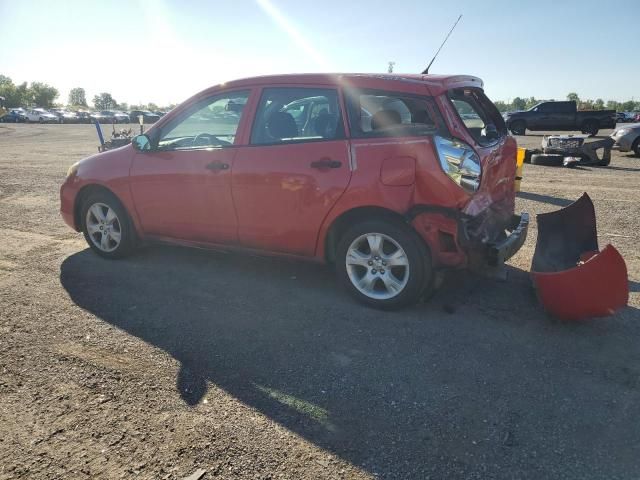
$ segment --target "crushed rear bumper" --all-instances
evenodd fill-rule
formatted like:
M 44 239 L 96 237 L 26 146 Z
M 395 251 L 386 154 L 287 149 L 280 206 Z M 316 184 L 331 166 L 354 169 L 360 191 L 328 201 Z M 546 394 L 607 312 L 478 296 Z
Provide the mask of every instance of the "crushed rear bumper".
M 531 277 L 539 298 L 546 311 L 555 317 L 566 320 L 576 320 L 610 315 L 627 304 L 629 292 L 627 272 L 624 260 L 617 250 L 609 244 L 599 252 L 597 237 L 595 209 L 586 192 L 579 200 L 558 211 L 537 215 L 538 238 L 531 268 Z
M 529 214 L 524 212 L 520 215 L 513 215 L 511 222 L 507 227 L 508 234 L 506 238 L 492 245 L 487 245 L 486 259 L 489 266 L 493 267 L 500 266 L 518 252 L 525 242 L 527 237 L 529 225 Z

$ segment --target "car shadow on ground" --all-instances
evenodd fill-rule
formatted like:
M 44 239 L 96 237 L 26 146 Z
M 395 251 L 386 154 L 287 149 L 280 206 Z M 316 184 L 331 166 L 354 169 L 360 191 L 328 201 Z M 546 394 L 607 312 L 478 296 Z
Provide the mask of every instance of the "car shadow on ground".
M 551 204 L 560 207 L 565 207 L 571 204 L 575 200 L 569 200 L 564 198 L 547 195 L 524 191 L 520 191 L 515 195 L 519 198 L 545 203 Z
M 571 324 L 550 320 L 541 310 L 530 287 L 527 273 L 511 267 L 508 283 L 482 279 L 462 272 L 450 275 L 443 289 L 428 302 L 400 312 L 381 312 L 359 306 L 338 287 L 330 270 L 322 266 L 276 259 L 230 255 L 168 247 L 152 247 L 124 261 L 105 261 L 86 249 L 63 260 L 59 280 L 74 302 L 97 317 L 167 352 L 181 363 L 175 386 L 188 406 L 202 401 L 209 381 L 311 442 L 383 478 L 502 478 L 525 472 L 537 472 L 539 478 L 554 476 L 590 477 L 596 465 L 611 475 L 640 470 L 640 457 L 629 454 L 629 446 L 640 443 L 640 432 L 629 419 L 640 414 L 637 400 L 637 338 L 640 331 L 637 310 L 629 308 L 612 319 Z M 624 413 L 611 406 L 612 398 L 624 405 Z

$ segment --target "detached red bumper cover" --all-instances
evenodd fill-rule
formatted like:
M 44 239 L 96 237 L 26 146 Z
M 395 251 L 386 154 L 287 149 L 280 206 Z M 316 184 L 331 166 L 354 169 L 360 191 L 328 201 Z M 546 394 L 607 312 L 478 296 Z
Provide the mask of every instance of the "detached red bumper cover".
M 610 315 L 627 304 L 629 292 L 626 264 L 618 251 L 609 244 L 600 252 L 598 248 L 594 205 L 586 193 L 578 200 L 559 211 L 537 215 L 538 231 L 538 238 L 531 268 L 531 276 L 539 298 L 546 310 L 556 317 L 567 320 L 576 320 Z

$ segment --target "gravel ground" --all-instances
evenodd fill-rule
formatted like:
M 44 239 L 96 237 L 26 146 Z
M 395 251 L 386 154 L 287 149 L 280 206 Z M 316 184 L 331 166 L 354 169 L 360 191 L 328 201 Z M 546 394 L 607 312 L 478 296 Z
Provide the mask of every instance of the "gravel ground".
M 67 229 L 58 215 L 58 190 L 69 164 L 96 151 L 96 137 L 92 125 L 18 125 L 0 125 L 0 479 L 181 478 L 203 467 L 207 478 L 250 479 L 386 478 L 509 479 L 640 478 L 640 342 L 640 254 L 638 250 L 640 159 L 616 152 L 610 167 L 572 170 L 526 165 L 518 209 L 534 214 L 559 208 L 588 190 L 596 206 L 601 246 L 612 242 L 627 260 L 631 291 L 630 306 L 610 318 L 570 324 L 555 321 L 544 314 L 529 287 L 527 272 L 536 236 L 535 222 L 525 247 L 512 259 L 506 284 L 461 273 L 453 274 L 430 302 L 395 314 L 363 309 L 338 288 L 330 271 L 320 266 L 275 259 L 165 247 L 148 247 L 125 261 L 105 261 L 89 251 L 80 235 Z M 540 135 L 518 138 L 524 146 L 539 146 Z

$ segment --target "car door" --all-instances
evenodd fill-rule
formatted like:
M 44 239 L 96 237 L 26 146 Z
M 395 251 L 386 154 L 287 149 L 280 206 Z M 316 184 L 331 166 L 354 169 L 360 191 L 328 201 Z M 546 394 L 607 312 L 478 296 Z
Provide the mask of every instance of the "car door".
M 231 173 L 237 150 L 235 146 L 236 136 L 243 127 L 245 115 L 242 110 L 250 94 L 249 89 L 222 93 L 195 101 L 155 132 L 150 141 L 150 151 L 136 152 L 131 169 L 131 190 L 143 230 L 145 235 L 219 244 L 232 244 L 237 242 L 237 224 L 231 192 Z
M 527 126 L 531 129 L 539 130 L 543 130 L 547 128 L 551 128 L 549 115 L 548 112 L 548 104 L 541 104 L 534 108 L 531 115 L 527 120 Z
M 347 187 L 351 174 L 347 141 L 344 134 L 343 116 L 337 89 L 322 87 L 276 87 L 263 89 L 257 107 L 249 144 L 239 148 L 234 163 L 232 178 L 232 191 L 237 214 L 239 243 L 246 247 L 306 256 L 314 255 L 319 230 L 326 215 Z M 326 109 L 307 110 L 313 103 L 326 103 Z M 301 109 L 308 111 L 309 117 L 300 121 Z

